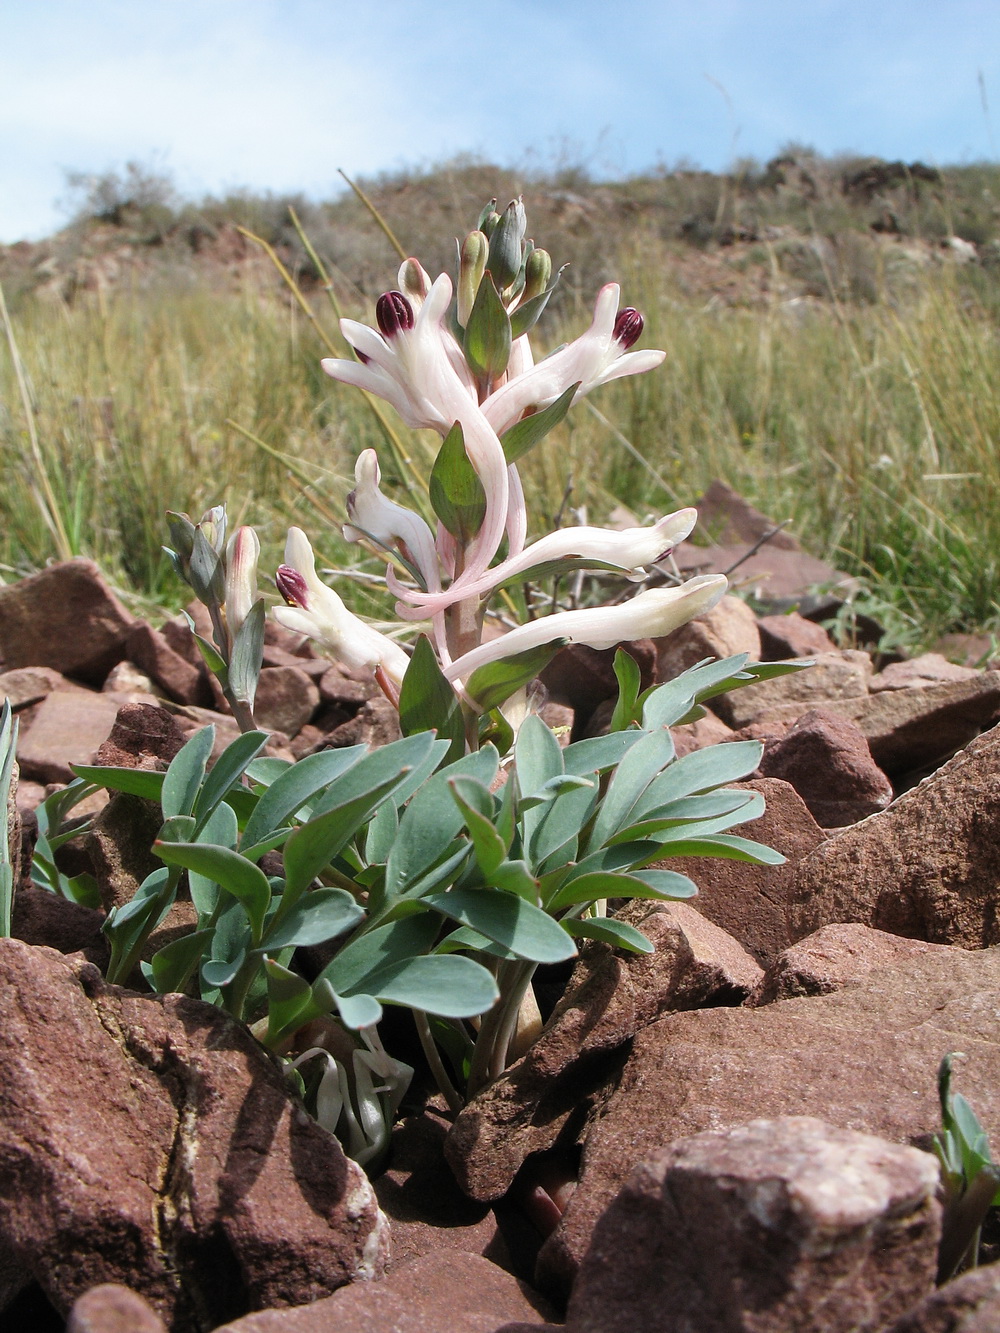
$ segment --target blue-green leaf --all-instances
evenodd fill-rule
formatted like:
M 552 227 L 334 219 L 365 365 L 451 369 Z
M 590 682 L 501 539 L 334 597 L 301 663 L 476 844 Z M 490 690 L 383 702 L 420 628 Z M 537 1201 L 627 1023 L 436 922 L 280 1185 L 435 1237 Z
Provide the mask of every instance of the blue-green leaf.
M 345 933 L 364 920 L 365 912 L 346 891 L 338 888 L 321 887 L 304 894 L 287 914 L 277 918 L 265 931 L 260 944 L 269 951 L 285 947 L 301 947 L 320 944 Z
M 574 938 L 590 938 L 599 940 L 634 953 L 649 954 L 654 952 L 654 946 L 640 931 L 627 923 L 614 918 L 602 917 L 583 920 L 568 919 L 563 921 L 563 927 Z
M 163 779 L 160 798 L 165 821 L 176 815 L 188 816 L 192 814 L 201 784 L 205 777 L 207 762 L 211 755 L 215 737 L 215 727 L 210 725 L 194 733 L 171 762 Z
M 451 919 L 469 927 L 505 946 L 520 957 L 534 962 L 556 962 L 573 956 L 575 952 L 558 923 L 540 909 L 519 896 L 490 889 L 453 889 L 448 892 L 423 899 L 427 904 Z
M 408 959 L 387 965 L 365 980 L 379 1001 L 403 1005 L 443 1017 L 460 1018 L 475 1017 L 485 1012 L 498 1000 L 499 992 L 493 976 L 479 964 L 458 954 L 442 955 L 436 954 Z
M 151 800 L 159 801 L 165 776 L 165 772 L 126 768 L 72 764 L 71 768 L 78 777 L 98 786 Z
M 465 754 L 465 726 L 461 706 L 454 689 L 444 676 L 430 641 L 426 636 L 420 635 L 401 684 L 399 704 L 400 726 L 404 736 L 434 730 L 440 738 L 448 740 L 450 744 L 446 760 L 456 760 Z
M 368 976 L 382 967 L 425 952 L 431 948 L 440 930 L 440 922 L 433 913 L 422 911 L 417 914 L 367 931 L 349 940 L 323 970 L 316 981 L 324 980 L 339 994 L 356 992 L 366 988 Z
M 479 705 L 483 712 L 489 712 L 505 703 L 515 692 L 535 679 L 565 643 L 566 639 L 554 639 L 545 644 L 484 665 L 473 672 L 466 683 L 466 691 Z
M 627 751 L 614 772 L 594 823 L 589 845 L 593 850 L 602 845 L 623 826 L 635 804 L 651 781 L 673 759 L 674 747 L 669 731 L 662 729 L 645 735 Z
M 210 844 L 188 843 L 168 843 L 157 841 L 154 845 L 155 853 L 169 864 L 183 866 L 213 879 L 242 904 L 250 923 L 255 943 L 259 942 L 265 916 L 271 900 L 271 889 L 266 877 L 261 869 L 230 848 Z
M 253 731 L 241 735 L 225 749 L 202 784 L 190 813 L 195 816 L 197 830 L 201 829 L 233 785 L 237 783 L 247 767 L 268 741 L 267 732 Z
M 245 828 L 242 843 L 245 853 L 257 843 L 266 839 L 311 799 L 369 753 L 366 746 L 358 745 L 339 749 L 322 751 L 308 756 L 274 773 L 267 790 L 260 798 Z M 260 770 L 255 763 L 247 771 L 253 776 Z

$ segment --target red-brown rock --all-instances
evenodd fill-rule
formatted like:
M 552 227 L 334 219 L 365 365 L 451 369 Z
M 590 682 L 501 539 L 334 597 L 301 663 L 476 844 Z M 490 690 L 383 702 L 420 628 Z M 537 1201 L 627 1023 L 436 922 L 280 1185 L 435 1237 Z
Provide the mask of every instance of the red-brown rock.
M 30 725 L 19 737 L 17 750 L 19 763 L 26 778 L 44 783 L 65 783 L 74 779 L 70 763 L 88 764 L 113 727 L 120 705 L 114 696 L 99 693 L 60 690 L 50 694 L 40 703 Z
M 756 1007 L 782 999 L 830 993 L 877 970 L 934 951 L 948 951 L 952 946 L 931 944 L 886 933 L 858 923 L 843 923 L 827 926 L 786 949 L 774 960 L 745 1002 L 748 1007 Z
M 914 1309 L 885 1329 L 883 1333 L 995 1333 L 1000 1327 L 1000 1264 L 995 1263 L 965 1273 L 928 1296 Z
M 712 699 L 712 707 L 732 728 L 739 729 L 755 721 L 776 717 L 781 720 L 793 720 L 810 708 L 825 707 L 830 700 L 859 700 L 867 698 L 869 679 L 872 673 L 872 664 L 868 653 L 844 649 L 818 656 L 813 666 L 785 675 L 762 681 Z
M 540 1035 L 526 1053 L 459 1113 L 444 1150 L 463 1190 L 475 1199 L 492 1200 L 505 1194 L 528 1155 L 552 1147 L 571 1121 L 579 1127 L 583 1115 L 617 1074 L 627 1042 L 665 1012 L 715 1004 L 739 1004 L 760 979 L 760 969 L 736 941 L 684 903 L 663 903 L 651 911 L 647 902 L 635 902 L 626 914 L 656 946 L 652 955 L 626 955 L 605 945 L 587 946 L 564 995 Z
M 939 1167 L 929 1154 L 826 1124 L 812 1117 L 783 1117 L 685 1138 L 656 1153 L 637 1167 L 595 1227 L 567 1312 L 566 1333 L 631 1333 L 638 1329 L 689 1329 L 704 1333 L 789 1333 L 875 1333 L 934 1285 L 941 1210 L 934 1197 Z
M 852 824 L 886 808 L 893 798 L 892 784 L 873 759 L 867 742 L 859 727 L 848 719 L 822 709 L 813 709 L 803 714 L 783 737 L 766 746 L 759 770 L 763 776 L 782 779 L 795 788 L 821 827 L 834 828 Z
M 68 680 L 58 672 L 49 667 L 31 666 L 16 669 L 0 673 L 0 699 L 7 698 L 13 711 L 17 711 L 41 700 L 54 691 L 62 689 L 84 693 L 83 688 Z
M 758 629 L 760 634 L 762 661 L 776 661 L 799 658 L 810 658 L 836 650 L 836 645 L 825 629 L 797 613 L 793 612 L 785 615 L 771 615 L 758 618 Z
M 185 736 L 171 713 L 158 706 L 139 703 L 123 705 L 118 711 L 110 733 L 95 754 L 95 764 L 102 766 L 165 770 L 185 743 Z
M 738 597 L 727 595 L 712 610 L 680 627 L 670 635 L 656 641 L 656 679 L 660 682 L 672 680 L 686 670 L 707 658 L 725 658 L 745 651 L 754 662 L 760 658 L 761 644 L 756 618 L 747 603 Z
M 378 695 L 364 703 L 353 718 L 328 733 L 326 743 L 328 747 L 335 748 L 363 744 L 373 748 L 390 743 L 401 736 L 398 712 L 384 696 Z
M 77 558 L 51 566 L 34 575 L 0 588 L 0 658 L 8 669 L 29 666 L 45 666 L 96 685 L 101 683 L 113 665 L 126 655 L 126 644 L 134 619 L 107 585 L 93 561 Z
M 320 702 L 319 688 L 309 676 L 297 666 L 283 665 L 263 668 L 260 674 L 254 705 L 254 716 L 258 726 L 266 730 L 279 731 L 290 737 L 294 736 L 310 721 Z
M 202 669 L 190 659 L 190 655 L 183 655 L 172 647 L 167 637 L 141 620 L 131 630 L 127 643 L 128 657 L 154 680 L 170 698 L 180 703 L 202 705 L 209 701 Z M 185 623 L 183 628 L 189 643 L 197 654 L 197 648 Z
M 972 668 L 952 663 L 939 653 L 926 653 L 915 658 L 889 664 L 871 679 L 869 689 L 873 693 L 889 690 L 924 688 L 944 683 L 976 679 L 980 673 Z
M 584 728 L 597 707 L 605 700 L 618 697 L 618 683 L 612 666 L 617 649 L 599 650 L 578 644 L 571 644 L 560 650 L 539 676 L 554 702 L 565 704 L 573 708 L 578 726 Z M 640 669 L 641 689 L 647 688 L 654 680 L 656 648 L 650 639 L 620 645 L 634 658 Z
M 899 798 L 888 810 L 842 832 L 811 852 L 796 868 L 789 889 L 790 943 L 834 922 L 855 921 L 895 934 L 973 949 L 1000 942 L 1000 727 L 976 739 L 928 779 Z
M 827 836 L 790 784 L 771 777 L 730 784 L 732 788 L 761 792 L 766 799 L 766 811 L 760 818 L 733 829 L 733 833 L 760 842 L 782 853 L 787 859 L 783 866 L 759 866 L 727 859 L 707 858 L 667 858 L 661 867 L 686 873 L 698 885 L 697 910 L 733 937 L 764 967 L 797 936 L 791 936 L 787 919 L 788 901 L 795 883 L 796 865 L 824 842 Z
M 108 1283 L 92 1288 L 74 1302 L 66 1328 L 66 1333 L 167 1333 L 166 1327 L 157 1313 L 138 1293 L 120 1284 Z
M 246 1317 L 218 1329 L 216 1333 L 496 1333 L 515 1322 L 518 1327 L 536 1332 L 547 1329 L 555 1311 L 534 1290 L 480 1256 L 453 1252 L 426 1256 L 396 1268 L 382 1281 L 354 1285 L 312 1305 L 280 1311 L 269 1310 Z
M 815 1116 L 840 1127 L 877 1135 L 892 1142 L 926 1146 L 941 1124 L 936 1075 L 943 1054 L 961 1051 L 960 1085 L 994 1143 L 1000 1135 L 1000 1043 L 996 1021 L 996 997 L 1000 984 L 1000 948 L 969 953 L 955 948 L 946 955 L 935 952 L 882 968 L 832 994 L 779 1001 L 763 1008 L 715 1009 L 668 1015 L 638 1034 L 620 1083 L 587 1134 L 580 1180 L 559 1227 L 539 1253 L 539 1285 L 568 1289 L 586 1250 L 595 1224 L 636 1163 L 673 1139 L 745 1123 L 747 1117 Z
M 107 986 L 89 963 L 72 966 L 60 954 L 4 939 L 0 943 L 0 1168 L 7 1183 L 0 1197 L 0 1247 L 14 1269 L 38 1282 L 52 1304 L 62 1312 L 94 1285 L 114 1281 L 138 1290 L 175 1329 L 210 1328 L 249 1309 L 314 1301 L 348 1281 L 377 1276 L 386 1261 L 387 1234 L 368 1182 L 332 1137 L 301 1111 L 280 1072 L 243 1027 L 212 1006 L 181 996 L 154 997 Z

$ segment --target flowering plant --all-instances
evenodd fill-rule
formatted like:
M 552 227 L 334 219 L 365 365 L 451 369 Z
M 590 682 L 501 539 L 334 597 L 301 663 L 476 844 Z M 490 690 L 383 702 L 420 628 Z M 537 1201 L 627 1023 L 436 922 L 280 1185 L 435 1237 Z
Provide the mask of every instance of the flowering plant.
M 274 617 L 353 670 L 369 671 L 398 710 L 403 739 L 368 754 L 363 746 L 316 753 L 296 764 L 259 757 L 267 736 L 254 728 L 252 706 L 262 653 L 264 604 L 257 591 L 258 539 L 244 527 L 227 540 L 224 510 L 211 510 L 199 524 L 172 514 L 173 563 L 211 612 L 214 643 L 198 640 L 244 731 L 208 771 L 212 729 L 196 734 L 163 773 L 78 767 L 79 780 L 159 800 L 165 818 L 155 849 L 163 862 L 129 903 L 108 915 L 113 980 L 125 980 L 186 877 L 198 925 L 141 966 L 154 991 L 191 987 L 252 1024 L 261 1041 L 319 1079 L 311 1089 L 315 1111 L 362 1161 L 380 1154 L 411 1070 L 384 1050 L 376 1029 L 385 1002 L 411 1008 L 429 1066 L 453 1109 L 503 1071 L 540 1026 L 530 983 L 538 965 L 569 959 L 584 938 L 643 953 L 652 947 L 637 929 L 605 913 L 608 898 L 684 899 L 696 891 L 691 879 L 658 864 L 670 856 L 714 855 L 776 864 L 778 854 L 727 831 L 763 812 L 760 795 L 723 786 L 754 771 L 762 748 L 755 742 L 729 744 L 676 759 L 669 727 L 701 715 L 700 700 L 791 668 L 748 664 L 745 657 L 699 666 L 641 695 L 638 668 L 626 652 L 615 657 L 620 693 L 609 734 L 562 746 L 528 705 L 526 689 L 556 650 L 571 642 L 606 649 L 641 637 L 661 637 L 716 604 L 728 586 L 721 574 L 643 590 L 616 606 L 555 612 L 486 642 L 482 631 L 490 600 L 507 582 L 591 567 L 638 581 L 695 526 L 693 508 L 621 532 L 576 525 L 531 541 L 518 465 L 581 397 L 602 383 L 659 366 L 664 352 L 634 350 L 644 323 L 611 283 L 600 290 L 589 330 L 536 364 L 528 336 L 559 281 L 548 254 L 530 243 L 520 200 L 498 214 L 493 202 L 461 245 L 457 287 L 408 258 L 376 307 L 377 329 L 346 319 L 340 325 L 358 360 L 326 359 L 328 375 L 387 400 L 409 426 L 435 431 L 441 441 L 426 486 L 434 524 L 383 494 L 377 454 L 365 449 L 358 459 L 343 536 L 383 552 L 399 618 L 428 624 L 411 653 L 357 617 L 319 576 L 307 535 L 292 527 L 275 583 L 284 602 Z M 310 979 L 296 965 L 295 949 L 335 942 L 329 961 Z M 277 851 L 281 865 L 265 870 L 261 858 Z

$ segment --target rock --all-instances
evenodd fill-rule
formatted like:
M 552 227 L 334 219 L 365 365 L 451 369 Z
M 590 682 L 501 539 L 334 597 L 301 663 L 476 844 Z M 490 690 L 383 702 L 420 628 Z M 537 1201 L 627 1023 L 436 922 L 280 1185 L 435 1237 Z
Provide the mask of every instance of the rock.
M 950 661 L 969 667 L 996 668 L 996 638 L 989 634 L 979 634 L 953 633 L 944 636 L 936 643 L 937 650 Z
M 363 681 L 354 678 L 337 664 L 329 664 L 319 681 L 319 688 L 322 701 L 328 704 L 349 705 L 355 708 L 378 693 L 377 687 L 372 680 Z
M 854 921 L 903 936 L 977 949 L 1000 942 L 1000 727 L 978 738 L 933 775 L 902 796 L 888 810 L 842 832 L 814 850 L 794 869 L 789 887 L 789 943 L 834 922 Z
M 119 697 L 123 696 L 134 701 L 155 702 L 158 694 L 158 687 L 152 679 L 132 662 L 126 659 L 113 666 L 102 687 L 102 693 L 112 693 Z
M 887 690 L 922 688 L 944 683 L 976 679 L 981 673 L 971 668 L 952 663 L 939 653 L 927 653 L 915 658 L 889 664 L 883 670 L 872 677 L 869 686 L 871 692 L 876 693 Z
M 887 807 L 893 798 L 893 788 L 887 777 L 876 764 L 863 734 L 854 722 L 822 709 L 813 709 L 802 715 L 783 737 L 766 746 L 759 770 L 763 776 L 782 779 L 795 788 L 820 826 L 830 828 L 852 824 Z
M 140 703 L 122 705 L 117 714 L 111 732 L 96 752 L 94 763 L 101 766 L 161 770 L 165 770 L 184 744 L 186 738 L 172 715 L 161 707 Z
M 872 664 L 868 653 L 852 650 L 843 650 L 816 656 L 813 666 L 790 674 L 759 682 L 728 694 L 721 695 L 711 701 L 711 706 L 727 724 L 737 730 L 755 721 L 777 717 L 781 720 L 796 717 L 810 708 L 825 707 L 830 700 L 867 698 L 868 681 L 872 673 Z
M 45 666 L 99 686 L 111 668 L 125 656 L 127 641 L 134 619 L 106 584 L 94 562 L 79 558 L 55 564 L 32 576 L 0 588 L 0 657 L 8 669 L 29 666 Z
M 320 690 L 307 674 L 296 666 L 282 666 L 264 667 L 261 671 L 254 703 L 254 716 L 258 726 L 266 730 L 282 731 L 288 737 L 294 736 L 309 722 L 320 703 Z
M 760 603 L 772 603 L 781 611 L 792 605 L 804 608 L 812 599 L 812 591 L 819 584 L 831 589 L 842 597 L 857 588 L 857 580 L 800 550 L 782 549 L 770 541 L 750 556 L 745 543 L 703 547 L 685 541 L 673 551 L 673 562 L 685 577 L 701 574 L 728 572 L 741 589 Z M 829 599 L 829 614 L 833 613 L 840 602 L 833 595 Z
M 638 1034 L 620 1082 L 587 1135 L 579 1184 L 558 1228 L 543 1246 L 538 1263 L 539 1285 L 567 1290 L 588 1246 L 593 1227 L 637 1162 L 675 1138 L 741 1125 L 749 1118 L 812 1115 L 838 1127 L 874 1134 L 893 1142 L 927 1146 L 940 1125 L 936 1072 L 944 1053 L 964 1052 L 958 1083 L 994 1142 L 1000 1141 L 1000 1048 L 996 1020 L 996 997 L 1000 981 L 1000 949 L 969 952 L 953 949 L 946 955 L 934 952 L 882 968 L 832 994 L 779 1001 L 763 1008 L 713 1009 L 668 1015 Z
M 391 743 L 401 737 L 397 709 L 383 696 L 379 695 L 362 704 L 355 717 L 339 726 L 327 735 L 327 748 L 338 748 L 360 744 L 366 744 L 372 748 Z
M 185 997 L 140 995 L 105 984 L 94 967 L 11 939 L 0 942 L 0 1163 L 9 1186 L 0 1198 L 0 1248 L 63 1312 L 96 1283 L 119 1282 L 139 1292 L 172 1328 L 211 1328 L 252 1308 L 313 1302 L 345 1282 L 377 1276 L 385 1264 L 388 1231 L 363 1172 L 344 1157 L 336 1140 L 301 1111 L 280 1071 L 242 1026 L 213 1006 Z
M 11 934 L 15 938 L 36 946 L 47 946 L 65 954 L 79 952 L 98 967 L 105 968 L 110 956 L 110 946 L 101 929 L 104 919 L 104 913 L 29 884 L 18 889 L 14 897 Z
M 601 944 L 585 948 L 565 993 L 539 1037 L 521 1058 L 469 1103 L 457 1118 L 445 1145 L 445 1154 L 463 1190 L 474 1199 L 493 1200 L 505 1194 L 528 1155 L 551 1148 L 565 1131 L 581 1125 L 583 1114 L 618 1073 L 627 1042 L 665 1012 L 711 1004 L 739 1004 L 760 979 L 760 969 L 735 941 L 684 903 L 662 904 L 650 912 L 648 902 L 635 902 L 629 916 L 656 946 L 652 955 L 626 955 Z
M 70 763 L 91 764 L 95 752 L 111 731 L 119 709 L 119 703 L 113 696 L 90 692 L 61 690 L 50 694 L 41 701 L 30 725 L 19 737 L 17 753 L 22 772 L 26 778 L 44 783 L 67 783 L 74 779 Z M 0 619 L 4 612 L 0 604 Z
M 129 658 L 155 681 L 170 698 L 180 703 L 201 705 L 208 701 L 203 673 L 188 654 L 183 655 L 172 647 L 166 635 L 154 629 L 144 621 L 140 621 L 131 630 L 126 645 Z M 191 647 L 197 656 L 197 647 L 185 623 L 183 630 Z
M 449 1123 L 430 1110 L 400 1120 L 392 1131 L 389 1165 L 373 1184 L 378 1202 L 390 1222 L 392 1242 L 391 1269 L 423 1256 L 450 1251 L 481 1255 L 509 1270 L 511 1266 L 490 1205 L 474 1201 L 461 1191 L 444 1158 L 443 1149 Z
M 83 688 L 69 681 L 53 668 L 33 666 L 20 668 L 0 673 L 0 700 L 7 698 L 13 711 L 38 702 L 54 691 L 63 689 L 86 694 Z
M 399 1267 L 381 1282 L 356 1284 L 312 1305 L 288 1310 L 268 1310 L 225 1325 L 215 1333 L 500 1333 L 500 1326 L 515 1321 L 524 1329 L 544 1330 L 555 1313 L 543 1298 L 523 1283 L 476 1254 L 448 1253 L 426 1256 Z
M 1000 1264 L 995 1263 L 965 1273 L 928 1296 L 915 1308 L 885 1329 L 883 1333 L 995 1333 L 1000 1326 Z
M 776 524 L 725 483 L 715 478 L 695 504 L 699 512 L 699 524 L 706 531 L 710 531 L 714 541 L 724 545 L 743 544 L 749 546 L 765 537 L 773 549 L 800 551 L 801 547 L 794 535 Z
M 1000 671 L 986 671 L 966 680 L 897 690 L 884 690 L 870 696 L 857 719 L 877 763 L 891 776 L 924 766 L 942 763 L 1000 717 Z
M 890 966 L 932 951 L 948 951 L 952 946 L 931 944 L 886 933 L 858 923 L 842 923 L 825 927 L 779 953 L 745 1002 L 748 1007 L 757 1007 L 781 999 L 830 993 L 882 967 Z
M 210 764 L 215 762 L 227 747 L 241 735 L 239 725 L 231 715 L 224 715 L 209 709 L 187 705 L 183 710 L 176 715 L 176 721 L 183 734 L 186 741 L 197 731 L 208 725 L 215 727 L 215 737 L 210 758 Z
M 795 612 L 784 615 L 771 615 L 757 618 L 761 644 L 761 659 L 767 661 L 777 661 L 799 658 L 810 658 L 836 651 L 836 645 L 825 629 Z
M 204 686 L 207 690 L 207 669 L 184 613 L 182 613 L 165 621 L 159 632 L 170 649 L 195 669 L 203 679 Z M 211 633 L 209 625 L 209 638 Z
M 92 1288 L 74 1302 L 66 1328 L 66 1333 L 167 1333 L 166 1326 L 150 1305 L 136 1292 L 119 1284 L 107 1283 Z
M 915 1294 L 933 1289 L 941 1209 L 934 1196 L 939 1166 L 930 1154 L 804 1117 L 790 1116 L 697 1135 L 660 1150 L 637 1167 L 596 1225 L 567 1312 L 566 1333 L 632 1333 L 636 1329 L 696 1329 L 700 1333 L 786 1333 L 793 1328 L 819 1333 L 875 1333 L 912 1303 Z
M 560 744 L 564 748 L 570 744 L 574 727 L 575 719 L 574 711 L 570 706 L 547 700 L 538 711 L 542 720 L 555 734 Z
M 788 900 L 796 883 L 796 865 L 824 842 L 826 836 L 800 797 L 789 784 L 771 777 L 730 784 L 731 789 L 761 792 L 767 801 L 764 815 L 730 831 L 772 847 L 787 857 L 784 866 L 762 866 L 721 858 L 666 858 L 657 865 L 689 875 L 698 886 L 697 911 L 735 938 L 764 968 L 794 939 L 787 921 Z
M 745 601 L 729 594 L 711 611 L 683 625 L 667 637 L 656 640 L 656 678 L 658 682 L 670 681 L 706 658 L 725 658 L 745 651 L 753 662 L 760 658 L 761 644 L 755 615 Z
M 618 683 L 613 670 L 614 657 L 617 649 L 597 650 L 581 644 L 571 644 L 561 649 L 542 672 L 539 678 L 554 702 L 564 704 L 574 709 L 577 724 L 582 730 L 600 703 L 608 699 L 617 699 Z M 642 690 L 653 684 L 656 659 L 656 648 L 651 640 L 645 639 L 621 645 L 639 664 Z
M 116 791 L 94 821 L 84 842 L 99 889 L 102 904 L 106 913 L 131 901 L 142 882 L 152 872 L 162 868 L 163 863 L 151 850 L 164 820 L 157 802 Z

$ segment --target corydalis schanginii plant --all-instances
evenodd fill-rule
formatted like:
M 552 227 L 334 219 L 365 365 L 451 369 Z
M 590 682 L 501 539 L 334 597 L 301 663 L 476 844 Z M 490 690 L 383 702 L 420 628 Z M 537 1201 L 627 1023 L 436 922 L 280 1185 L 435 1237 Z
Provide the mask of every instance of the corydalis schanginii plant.
M 649 526 L 613 531 L 590 526 L 568 527 L 527 543 L 528 519 L 516 462 L 562 420 L 573 403 L 601 383 L 658 367 L 663 351 L 632 351 L 644 324 L 635 308 L 619 309 L 619 287 L 612 283 L 600 290 L 591 327 L 571 344 L 536 363 L 528 336 L 557 283 L 548 254 L 526 241 L 525 212 L 519 200 L 498 215 L 493 202 L 461 246 L 457 293 L 445 273 L 432 280 L 416 259 L 407 259 L 398 272 L 399 289 L 384 293 L 376 305 L 377 329 L 345 318 L 340 327 L 359 360 L 327 359 L 322 364 L 328 375 L 388 400 L 409 427 L 433 429 L 442 439 L 428 482 L 436 526 L 383 494 L 376 451 L 364 450 L 357 463 L 344 534 L 350 541 L 365 541 L 388 554 L 387 579 L 400 619 L 429 622 L 431 651 L 408 657 L 398 644 L 363 624 L 318 577 L 306 534 L 292 528 L 277 585 L 287 605 L 274 613 L 281 624 L 307 634 L 348 666 L 369 668 L 400 711 L 404 732 L 432 726 L 453 742 L 453 756 L 478 747 L 482 736 L 514 738 L 498 713 L 522 690 L 561 645 L 573 642 L 606 649 L 626 640 L 665 635 L 718 602 L 728 586 L 724 575 L 697 577 L 678 587 L 647 588 L 620 606 L 562 612 L 533 621 L 485 644 L 482 629 L 489 601 L 505 584 L 585 568 L 616 571 L 637 581 L 693 529 L 696 511 L 684 509 Z

